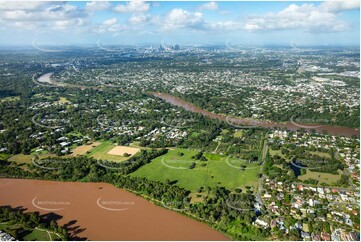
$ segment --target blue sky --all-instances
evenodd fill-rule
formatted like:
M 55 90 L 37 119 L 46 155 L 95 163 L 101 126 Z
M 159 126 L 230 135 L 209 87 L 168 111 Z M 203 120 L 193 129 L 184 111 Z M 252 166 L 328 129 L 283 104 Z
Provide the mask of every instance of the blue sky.
M 317 2 L 286 1 L 280 2 L 261 2 L 241 1 L 237 2 L 211 1 L 176 1 L 145 2 L 140 0 L 109 2 L 104 1 L 88 2 L 55 1 L 49 2 L 42 1 L 20 2 L 16 1 L 8 2 L 0 1 L 0 45 L 60 45 L 81 44 L 94 45 L 99 41 L 103 44 L 159 44 L 162 40 L 167 44 L 195 45 L 200 44 L 207 44 L 278 45 L 330 45 L 359 45 L 360 39 L 360 2 L 356 0 Z

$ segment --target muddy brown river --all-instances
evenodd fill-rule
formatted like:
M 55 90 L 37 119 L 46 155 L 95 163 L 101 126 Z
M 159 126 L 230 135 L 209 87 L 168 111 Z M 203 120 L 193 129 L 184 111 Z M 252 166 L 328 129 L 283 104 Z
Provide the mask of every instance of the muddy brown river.
M 230 240 L 226 236 L 213 229 L 207 225 L 172 211 L 160 207 L 142 198 L 124 190 L 116 188 L 110 184 L 102 183 L 93 183 L 65 182 L 0 178 L 0 206 L 9 205 L 13 207 L 21 206 L 29 211 L 38 211 L 42 214 L 46 214 L 53 213 L 62 216 L 58 221 L 59 225 L 66 225 L 74 236 L 90 240 Z
M 360 133 L 359 129 L 345 127 L 315 124 L 297 122 L 296 120 L 290 120 L 290 122 L 285 122 L 281 123 L 264 120 L 256 120 L 252 119 L 228 117 L 224 115 L 218 114 L 213 113 L 198 107 L 192 104 L 177 97 L 167 94 L 155 92 L 150 93 L 150 94 L 163 100 L 176 106 L 181 107 L 189 111 L 199 113 L 205 116 L 212 118 L 218 119 L 232 124 L 236 126 L 254 127 L 275 128 L 285 128 L 289 130 L 295 131 L 302 128 L 307 131 L 311 131 L 313 129 L 319 132 L 325 131 L 330 134 L 335 135 L 342 135 L 348 137 L 355 135 L 360 138 Z

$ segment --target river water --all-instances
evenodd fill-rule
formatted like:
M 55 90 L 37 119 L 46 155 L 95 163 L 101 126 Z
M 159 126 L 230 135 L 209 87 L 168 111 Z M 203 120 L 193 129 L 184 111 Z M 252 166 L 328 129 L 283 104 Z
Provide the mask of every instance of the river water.
M 0 206 L 9 205 L 13 207 L 21 206 L 31 211 L 38 211 L 42 214 L 54 213 L 63 217 L 59 221 L 60 225 L 67 224 L 75 236 L 89 240 L 228 240 L 230 239 L 207 225 L 167 209 L 162 208 L 142 198 L 124 190 L 116 188 L 110 184 L 102 183 L 63 182 L 19 179 L 8 179 L 2 178 L 0 181 Z
M 330 134 L 337 135 L 342 135 L 350 138 L 353 134 L 360 138 L 360 133 L 359 129 L 352 128 L 346 127 L 335 126 L 316 124 L 301 123 L 293 121 L 280 123 L 276 122 L 261 120 L 256 120 L 247 118 L 228 118 L 224 115 L 216 114 L 200 108 L 192 104 L 177 97 L 168 94 L 152 92 L 150 94 L 176 106 L 181 107 L 189 111 L 199 113 L 205 116 L 218 119 L 224 121 L 229 120 L 227 121 L 231 123 L 237 125 L 243 125 L 247 127 L 254 126 L 268 128 L 285 128 L 289 130 L 295 131 L 302 128 L 307 131 L 311 131 L 313 129 L 319 132 L 325 131 Z

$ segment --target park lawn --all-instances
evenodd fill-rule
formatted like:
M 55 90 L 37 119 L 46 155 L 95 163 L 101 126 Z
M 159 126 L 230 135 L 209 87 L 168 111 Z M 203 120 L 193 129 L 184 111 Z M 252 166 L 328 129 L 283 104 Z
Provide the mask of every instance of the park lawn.
M 23 230 L 20 235 L 21 238 L 20 239 L 24 241 L 49 241 L 50 239 L 47 233 L 47 232 L 34 229 L 29 229 Z M 21 226 L 17 224 L 11 225 L 6 223 L 4 224 L 0 224 L 0 230 L 2 231 L 9 232 L 11 235 L 11 231 L 18 230 L 18 229 L 22 230 Z
M 28 155 L 21 154 L 17 154 L 9 158 L 8 161 L 13 161 L 17 163 L 17 164 L 26 163 L 31 163 L 33 158 L 36 156 L 32 154 Z M 54 154 L 38 154 L 37 156 L 41 159 L 49 157 L 56 157 L 56 155 Z
M 309 153 L 315 155 L 317 155 L 324 158 L 331 158 L 330 154 L 323 152 L 314 151 L 310 151 Z
M 11 101 L 16 101 L 20 100 L 20 96 L 10 96 L 8 97 L 0 98 L 0 102 Z
M 242 137 L 243 133 L 242 130 L 239 130 L 234 133 L 234 137 L 238 138 Z
M 12 156 L 10 154 L 0 153 L 0 159 L 5 160 L 6 160 L 10 157 Z
M 55 102 L 58 104 L 67 104 L 71 102 L 64 97 L 60 97 L 58 101 Z
M 49 234 L 48 236 L 47 232 L 34 229 L 34 230 L 23 238 L 26 241 L 50 241 Z
M 139 141 L 135 141 L 131 143 L 128 145 L 131 147 L 141 148 L 140 143 Z
M 73 149 L 72 150 L 71 156 L 85 155 L 83 154 L 85 154 L 96 147 L 102 143 L 98 142 L 95 142 L 93 143 L 88 145 L 84 145 L 78 146 Z
M 76 132 L 72 131 L 74 132 L 70 132 L 66 135 L 74 136 L 79 138 L 82 137 L 82 134 L 78 132 Z
M 116 155 L 106 154 L 115 147 L 117 146 L 115 145 L 110 142 L 102 142 L 101 144 L 94 148 L 89 151 L 88 156 L 93 158 L 95 159 L 112 161 L 117 162 L 125 161 L 125 160 L 129 159 L 129 157 L 125 157 L 120 155 Z
M 276 156 L 277 155 L 285 159 L 286 159 L 286 158 L 284 154 L 282 154 L 281 150 L 272 150 L 270 147 L 269 150 L 269 154 L 272 156 Z
M 49 154 L 49 151 L 45 150 L 44 149 L 40 151 L 35 151 L 39 148 L 33 148 L 31 151 L 31 155 L 38 155 L 45 154 Z
M 307 170 L 306 174 L 300 176 L 297 178 L 303 181 L 311 178 L 311 179 L 318 180 L 319 182 L 319 184 L 324 183 L 331 185 L 335 183 L 342 178 L 340 172 L 338 172 L 339 174 L 337 175 L 329 173 L 325 173 L 313 171 Z
M 221 134 L 226 134 L 230 132 L 228 129 L 222 129 Z
M 247 185 L 254 186 L 257 184 L 259 169 L 251 169 L 243 171 L 226 164 L 226 157 L 216 154 L 204 154 L 208 161 L 197 161 L 191 158 L 194 155 L 200 151 L 195 150 L 183 149 L 177 148 L 173 150 L 169 150 L 167 154 L 153 159 L 150 163 L 143 166 L 129 175 L 133 177 L 146 177 L 148 179 L 165 182 L 168 178 L 171 182 L 176 180 L 176 185 L 196 193 L 199 187 L 211 186 L 209 187 L 223 186 L 229 189 L 243 188 Z M 188 169 L 192 162 L 197 163 L 194 169 Z M 182 156 L 178 155 L 179 151 L 185 154 Z M 207 164 L 206 166 L 202 166 L 202 164 Z

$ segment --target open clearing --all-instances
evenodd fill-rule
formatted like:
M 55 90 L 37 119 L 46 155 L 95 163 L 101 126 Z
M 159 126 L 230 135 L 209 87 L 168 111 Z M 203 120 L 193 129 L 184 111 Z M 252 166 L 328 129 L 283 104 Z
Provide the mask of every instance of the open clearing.
M 318 172 L 314 171 L 307 170 L 306 174 L 298 177 L 298 179 L 303 180 L 311 179 L 318 180 L 319 182 L 319 184 L 324 183 L 331 185 L 334 183 L 335 183 L 341 178 L 340 171 L 338 175 L 327 173 Z
M 210 187 L 223 186 L 229 189 L 241 188 L 242 189 L 247 185 L 256 187 L 259 175 L 260 166 L 256 164 L 248 164 L 247 168 L 255 168 L 253 169 L 247 169 L 243 171 L 227 164 L 227 157 L 216 154 L 205 153 L 204 155 L 209 161 L 203 161 L 192 159 L 192 157 L 200 151 L 185 149 L 177 149 L 169 150 L 167 154 L 153 159 L 150 163 L 143 166 L 130 175 L 134 177 L 145 177 L 152 180 L 165 182 L 167 179 L 177 185 L 193 192 L 197 192 L 198 188 L 208 186 Z M 192 169 L 188 168 L 194 162 L 196 166 Z M 182 156 L 178 155 L 181 153 L 185 154 Z
M 308 152 L 313 155 L 317 155 L 324 158 L 328 158 L 331 159 L 331 158 L 330 154 L 323 152 L 313 151 Z
M 83 155 L 87 153 L 87 152 L 101 144 L 100 142 L 95 142 L 89 145 L 82 145 L 77 147 L 72 150 L 72 156 Z
M 36 156 L 34 155 L 30 155 L 18 154 L 9 158 L 8 161 L 13 161 L 17 163 L 18 164 L 27 163 L 31 163 L 33 158 Z M 49 157 L 56 157 L 56 155 L 54 154 L 38 154 L 39 159 L 41 159 Z
M 21 232 L 20 235 L 24 241 L 52 241 L 54 237 L 54 239 L 59 239 L 57 235 L 53 232 L 51 231 L 50 230 L 48 235 L 47 230 L 43 230 L 35 228 L 28 229 L 24 229 L 21 225 L 15 224 L 11 224 L 3 223 L 1 224 L 0 225 L 0 230 L 5 231 L 10 231 L 10 235 L 12 230 L 12 232 L 16 232 L 15 231 Z M 49 236 L 50 234 L 51 238 Z
M 112 161 L 117 162 L 125 161 L 126 160 L 130 158 L 131 157 L 127 157 L 121 156 L 125 153 L 124 152 L 120 155 L 108 154 L 108 152 L 115 148 L 116 147 L 118 147 L 110 142 L 102 142 L 101 144 L 94 148 L 89 151 L 88 156 L 89 156 L 95 159 Z M 128 147 L 126 148 L 130 148 L 132 147 Z
M 20 100 L 20 96 L 12 96 L 8 97 L 0 98 L 0 102 L 3 102 L 10 101 L 8 102 L 12 101 L 16 101 Z
M 281 157 L 285 159 L 286 159 L 285 155 L 283 154 L 282 154 L 281 150 L 275 150 L 269 149 L 269 152 L 271 156 L 276 156 L 276 155 Z
M 115 147 L 111 150 L 108 152 L 107 153 L 107 154 L 114 155 L 121 155 L 121 156 L 125 153 L 127 153 L 131 155 L 132 156 L 136 154 L 140 149 L 126 146 L 117 146 Z
M 59 97 L 59 100 L 54 102 L 56 103 L 55 104 L 59 105 L 66 104 L 70 104 L 71 102 L 67 99 L 64 97 Z

